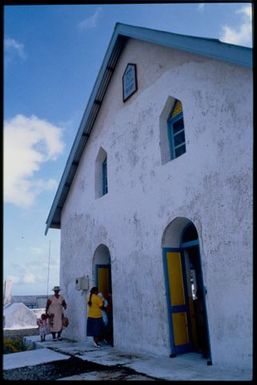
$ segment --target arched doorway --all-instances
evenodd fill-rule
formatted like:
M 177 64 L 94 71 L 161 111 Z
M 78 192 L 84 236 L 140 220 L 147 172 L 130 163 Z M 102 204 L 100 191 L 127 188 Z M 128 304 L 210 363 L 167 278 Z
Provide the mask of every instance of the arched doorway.
M 93 276 L 95 284 L 98 288 L 99 292 L 103 294 L 108 303 L 107 308 L 108 324 L 107 324 L 105 336 L 107 341 L 113 346 L 113 323 L 112 300 L 112 291 L 111 268 L 111 259 L 109 250 L 107 246 L 100 244 L 95 251 L 93 259 Z
M 208 320 L 205 299 L 206 291 L 204 285 L 201 262 L 198 234 L 196 228 L 192 222 L 186 218 L 177 218 L 168 225 L 164 232 L 162 241 L 164 274 L 166 291 L 171 352 L 170 356 L 174 357 L 179 354 L 190 352 L 197 352 L 202 354 L 204 358 L 210 358 L 210 351 L 208 327 Z M 209 365 L 212 362 L 208 361 Z

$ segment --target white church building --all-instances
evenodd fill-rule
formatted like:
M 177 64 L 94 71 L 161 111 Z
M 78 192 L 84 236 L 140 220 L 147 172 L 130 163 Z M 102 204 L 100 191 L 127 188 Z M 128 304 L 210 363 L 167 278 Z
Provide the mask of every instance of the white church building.
M 113 346 L 135 353 L 143 351 L 168 356 L 174 361 L 180 355 L 190 352 L 203 353 L 207 364 L 218 365 L 247 369 L 252 369 L 253 331 L 253 139 L 253 92 L 252 49 L 224 43 L 218 40 L 181 35 L 117 23 L 79 127 L 46 223 L 46 229 L 55 228 L 61 230 L 61 251 L 60 286 L 68 304 L 69 327 L 63 333 L 68 337 L 82 341 L 86 339 L 87 297 L 91 286 L 98 286 L 100 291 L 111 293 L 113 308 Z

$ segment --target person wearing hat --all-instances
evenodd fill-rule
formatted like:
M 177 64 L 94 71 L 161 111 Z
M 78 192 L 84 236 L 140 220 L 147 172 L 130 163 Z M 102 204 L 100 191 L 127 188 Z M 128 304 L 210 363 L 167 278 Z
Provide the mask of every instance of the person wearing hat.
M 52 335 L 54 341 L 59 340 L 61 340 L 61 335 L 63 327 L 63 309 L 66 309 L 67 307 L 66 301 L 65 301 L 64 297 L 59 294 L 60 290 L 60 286 L 56 286 L 53 288 L 54 294 L 47 301 L 46 308 L 46 312 L 49 316 L 50 324 L 50 331 Z M 57 337 L 56 339 L 56 335 L 57 333 Z

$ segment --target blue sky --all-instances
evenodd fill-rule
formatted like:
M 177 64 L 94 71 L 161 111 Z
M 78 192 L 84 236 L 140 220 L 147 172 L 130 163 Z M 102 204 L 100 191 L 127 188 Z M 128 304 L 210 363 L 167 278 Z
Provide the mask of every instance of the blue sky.
M 4 258 L 3 262 L 4 280 L 10 280 L 13 284 L 12 295 L 31 295 L 51 293 L 52 287 L 59 283 L 60 248 L 60 231 L 51 229 L 44 235 L 45 223 L 81 119 L 98 73 L 115 25 L 118 22 L 189 35 L 220 39 L 224 42 L 252 47 L 251 3 L 191 3 L 171 4 L 101 5 L 45 5 L 5 6 L 4 11 Z

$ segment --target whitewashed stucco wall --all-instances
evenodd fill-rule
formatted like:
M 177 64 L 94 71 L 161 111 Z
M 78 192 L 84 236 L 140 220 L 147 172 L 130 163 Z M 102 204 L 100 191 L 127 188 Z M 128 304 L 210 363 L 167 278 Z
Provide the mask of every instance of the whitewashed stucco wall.
M 118 63 L 100 112 L 82 158 L 62 214 L 61 233 L 61 266 L 60 279 L 69 307 L 70 327 L 64 332 L 72 338 L 86 339 L 86 296 L 75 290 L 75 278 L 84 274 L 90 276 L 90 287 L 94 284 L 92 274 L 92 261 L 95 250 L 102 243 L 109 248 L 111 258 L 115 346 L 136 352 L 141 350 L 169 355 L 168 328 L 162 259 L 162 236 L 167 225 L 177 217 L 185 217 L 192 221 L 197 229 L 199 237 L 204 283 L 207 289 L 206 296 L 212 358 L 213 363 L 247 368 L 251 366 L 252 342 L 252 138 L 252 75 L 250 71 L 239 67 L 136 41 L 129 41 Z M 187 151 L 184 155 L 165 164 L 161 164 L 160 141 L 160 116 L 169 96 L 181 99 L 183 107 Z M 101 146 L 108 153 L 108 195 L 95 199 L 95 160 Z M 138 92 L 124 104 L 122 100 L 122 75 L 128 63 L 136 63 L 138 74 Z

